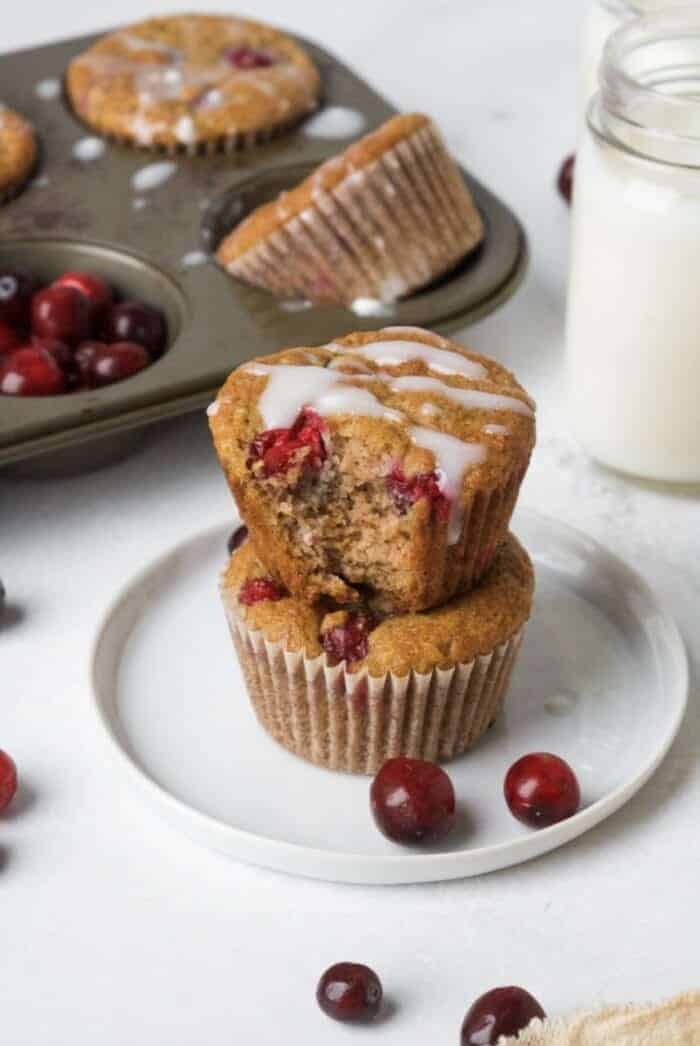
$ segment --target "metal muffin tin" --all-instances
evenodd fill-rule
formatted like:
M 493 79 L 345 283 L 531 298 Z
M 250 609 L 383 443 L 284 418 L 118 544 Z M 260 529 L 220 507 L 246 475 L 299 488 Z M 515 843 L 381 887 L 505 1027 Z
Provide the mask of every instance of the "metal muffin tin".
M 446 332 L 464 326 L 494 310 L 514 293 L 527 267 L 526 235 L 516 217 L 480 183 L 464 173 L 486 224 L 486 242 L 452 274 L 379 315 L 361 317 L 346 308 L 325 306 L 294 310 L 265 292 L 238 284 L 213 263 L 191 253 L 213 250 L 224 233 L 252 208 L 295 184 L 323 159 L 344 149 L 351 139 L 321 139 L 304 135 L 304 124 L 263 145 L 230 154 L 171 157 L 107 143 L 103 155 L 88 161 L 74 154 L 74 145 L 91 134 L 71 111 L 65 98 L 42 99 L 36 85 L 48 79 L 62 80 L 69 61 L 100 37 L 88 36 L 0 57 L 0 99 L 26 116 L 36 127 L 42 153 L 34 180 L 15 200 L 0 208 L 0 267 L 25 268 L 49 281 L 65 269 L 88 269 L 104 275 L 123 295 L 136 297 L 161 308 L 168 320 L 170 348 L 151 368 L 123 382 L 98 390 L 45 398 L 0 397 L 0 465 L 94 441 L 102 459 L 109 434 L 121 433 L 115 444 L 123 449 L 125 431 L 204 406 L 233 368 L 247 358 L 296 344 L 319 344 L 351 331 L 393 324 L 419 325 Z M 396 111 L 354 73 L 320 47 L 300 39 L 323 75 L 323 105 L 348 107 L 364 115 L 367 131 L 382 123 Z M 175 162 L 174 174 L 149 192 L 135 190 L 131 178 L 148 163 Z

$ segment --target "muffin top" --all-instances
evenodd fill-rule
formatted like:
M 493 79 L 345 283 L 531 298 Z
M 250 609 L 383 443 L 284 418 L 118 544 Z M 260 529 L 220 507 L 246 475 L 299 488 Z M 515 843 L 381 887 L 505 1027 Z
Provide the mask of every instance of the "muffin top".
M 182 15 L 145 20 L 107 35 L 70 63 L 67 74 L 67 89 L 75 110 L 88 124 L 106 134 L 127 138 L 142 146 L 190 146 L 235 135 L 267 130 L 290 122 L 315 108 L 321 82 L 314 64 L 300 46 L 276 29 L 246 19 L 214 15 Z
M 405 114 L 395 116 L 377 129 L 360 139 L 339 155 L 326 161 L 294 189 L 282 193 L 274 200 L 259 207 L 224 238 L 218 248 L 217 259 L 225 267 L 286 223 L 306 210 L 322 192 L 330 192 L 345 179 L 380 159 L 383 154 L 399 142 L 432 123 L 424 114 Z
M 455 342 L 419 328 L 390 327 L 380 331 L 355 333 L 322 347 L 290 349 L 248 362 L 231 374 L 210 410 L 210 423 L 216 450 L 225 473 L 233 485 L 251 479 L 251 443 L 260 433 L 291 428 L 300 417 L 311 420 L 331 446 L 336 438 L 345 448 L 351 443 L 361 449 L 363 462 L 371 462 L 372 472 L 394 483 L 421 476 L 436 486 L 449 519 L 448 540 L 451 545 L 460 538 L 465 508 L 478 493 L 499 488 L 526 468 L 535 440 L 535 405 L 508 370 L 494 361 L 469 351 Z
M 227 598 L 237 601 L 237 610 L 252 630 L 261 630 L 269 642 L 282 642 L 288 651 L 304 651 L 310 658 L 335 650 L 349 650 L 348 667 L 353 673 L 367 669 L 370 675 L 378 676 L 388 672 L 403 676 L 414 670 L 421 673 L 469 662 L 479 654 L 488 654 L 517 633 L 529 617 L 534 587 L 534 574 L 528 555 L 513 535 L 509 535 L 496 554 L 489 572 L 477 588 L 439 608 L 412 614 L 389 616 L 380 621 L 355 610 L 349 612 L 322 601 L 313 607 L 289 597 L 270 580 L 265 569 L 256 556 L 251 542 L 247 541 L 232 555 L 223 579 L 223 590 Z M 262 585 L 249 584 L 256 579 L 265 579 Z M 349 642 L 343 633 L 354 630 Z
M 0 103 L 0 193 L 23 181 L 30 174 L 36 159 L 36 142 L 33 129 L 28 121 L 14 111 Z

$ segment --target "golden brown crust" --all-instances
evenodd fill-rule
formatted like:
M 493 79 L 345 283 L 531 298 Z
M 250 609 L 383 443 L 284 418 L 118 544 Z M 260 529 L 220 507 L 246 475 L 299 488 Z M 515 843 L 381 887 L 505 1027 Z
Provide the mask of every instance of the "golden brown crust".
M 367 669 L 372 677 L 389 672 L 402 677 L 412 670 L 422 673 L 469 662 L 478 655 L 486 655 L 518 633 L 530 615 L 534 586 L 534 574 L 528 555 L 514 536 L 510 535 L 497 553 L 489 571 L 477 588 L 439 608 L 420 613 L 387 617 L 370 633 L 367 657 L 351 665 L 353 673 Z M 290 597 L 279 600 L 259 602 L 249 607 L 239 606 L 239 611 L 249 628 L 261 631 L 269 642 L 281 642 L 288 651 L 304 651 L 310 658 L 321 654 L 320 631 L 328 607 L 323 605 L 310 606 Z M 259 562 L 252 542 L 247 542 L 231 557 L 223 581 L 224 591 L 234 596 L 249 578 L 267 576 L 267 569 Z
M 149 147 L 188 147 L 267 132 L 289 124 L 315 108 L 320 88 L 320 75 L 303 49 L 284 33 L 258 22 L 225 16 L 192 14 L 149 19 L 107 35 L 70 63 L 66 80 L 68 93 L 76 113 L 97 132 Z M 225 58 L 228 50 L 244 46 L 270 53 L 275 64 L 261 68 L 238 70 Z
M 11 194 L 22 186 L 31 174 L 36 162 L 37 152 L 36 140 L 33 128 L 26 119 L 7 107 L 0 105 L 0 198 Z

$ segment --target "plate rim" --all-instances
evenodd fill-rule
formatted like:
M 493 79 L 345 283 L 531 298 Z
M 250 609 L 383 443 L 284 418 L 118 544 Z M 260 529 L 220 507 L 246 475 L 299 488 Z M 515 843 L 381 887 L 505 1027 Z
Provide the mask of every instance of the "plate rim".
M 663 634 L 665 652 L 675 678 L 666 695 L 674 711 L 662 740 L 639 772 L 567 820 L 505 842 L 447 852 L 418 853 L 414 851 L 382 855 L 361 855 L 339 850 L 331 850 L 278 839 L 232 825 L 181 800 L 151 776 L 120 739 L 99 678 L 101 655 L 110 627 L 118 612 L 149 579 L 161 572 L 165 564 L 197 542 L 205 543 L 235 527 L 236 517 L 193 532 L 141 566 L 113 595 L 100 617 L 90 645 L 89 670 L 92 706 L 105 738 L 130 779 L 150 805 L 156 807 L 169 823 L 175 824 L 193 840 L 232 859 L 305 878 L 349 884 L 392 885 L 456 880 L 485 874 L 535 859 L 575 839 L 617 812 L 648 782 L 665 758 L 677 736 L 688 708 L 689 670 L 687 650 L 679 628 L 665 598 L 658 596 L 644 577 L 619 556 L 578 528 L 535 510 L 524 508 L 518 510 L 514 523 L 523 518 L 560 530 L 570 540 L 584 542 L 636 584 L 657 614 L 657 634 Z

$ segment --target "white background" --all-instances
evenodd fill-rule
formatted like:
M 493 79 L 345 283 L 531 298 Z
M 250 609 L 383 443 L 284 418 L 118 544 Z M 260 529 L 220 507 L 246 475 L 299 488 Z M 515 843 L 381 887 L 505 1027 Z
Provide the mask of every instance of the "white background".
M 0 820 L 0 1039 L 9 1046 L 261 1044 L 350 1042 L 360 1038 L 391 1044 L 456 1043 L 463 1011 L 477 993 L 512 981 L 528 987 L 552 1013 L 598 1002 L 662 997 L 700 982 L 698 900 L 700 780 L 697 763 L 700 728 L 696 692 L 680 738 L 658 775 L 624 811 L 565 850 L 514 870 L 451 885 L 385 889 L 351 888 L 307 882 L 233 864 L 182 839 L 123 790 L 91 712 L 87 684 L 87 654 L 97 619 L 122 581 L 177 539 L 226 517 L 230 503 L 211 450 L 204 417 L 196 416 L 154 429 L 145 449 L 119 466 L 79 479 L 45 482 L 0 478 L 0 574 L 24 617 L 0 632 L 0 746 L 15 754 L 26 785 L 13 816 Z M 568 213 L 552 188 L 557 165 L 575 141 L 576 46 L 583 2 L 496 0 L 355 0 L 347 4 L 263 0 L 240 10 L 313 36 L 351 64 L 401 109 L 423 108 L 436 116 L 457 156 L 516 209 L 527 225 L 534 258 L 526 286 L 509 306 L 468 333 L 469 344 L 509 364 L 539 401 L 540 445 L 523 492 L 523 502 L 587 530 L 636 565 L 672 604 L 690 645 L 697 679 L 700 584 L 700 501 L 690 492 L 666 493 L 626 482 L 594 467 L 571 441 L 559 389 L 568 228 Z M 32 0 L 3 11 L 2 46 L 8 49 L 94 29 L 160 9 L 149 0 L 123 0 L 119 5 L 73 0 Z M 368 962 L 380 971 L 396 1012 L 375 1030 L 358 1032 L 330 1024 L 314 1008 L 314 982 L 326 964 L 347 958 Z

